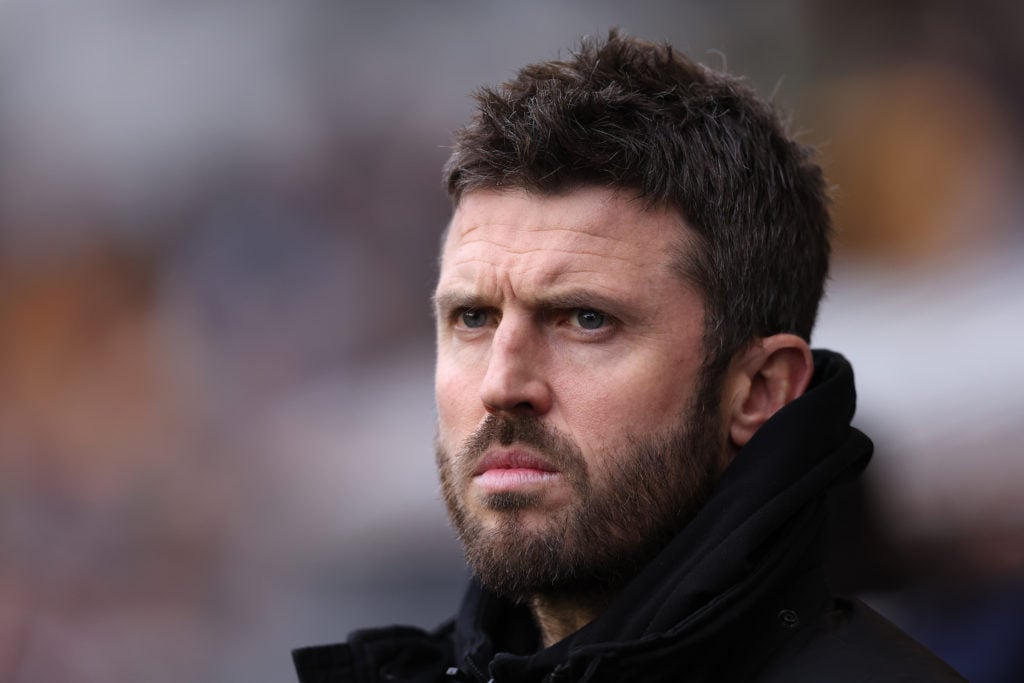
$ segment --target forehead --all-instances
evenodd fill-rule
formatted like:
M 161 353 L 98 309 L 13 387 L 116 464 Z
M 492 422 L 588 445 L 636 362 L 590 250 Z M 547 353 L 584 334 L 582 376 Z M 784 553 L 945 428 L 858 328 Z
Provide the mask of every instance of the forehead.
M 678 213 L 668 208 L 648 207 L 628 193 L 604 188 L 586 188 L 559 195 L 538 195 L 519 190 L 503 191 L 475 191 L 464 196 L 451 221 L 442 252 L 441 284 L 452 277 L 474 280 L 504 274 L 515 274 L 535 284 L 548 284 L 552 281 L 627 278 L 635 281 L 677 275 L 676 266 L 680 249 L 684 248 L 688 229 Z

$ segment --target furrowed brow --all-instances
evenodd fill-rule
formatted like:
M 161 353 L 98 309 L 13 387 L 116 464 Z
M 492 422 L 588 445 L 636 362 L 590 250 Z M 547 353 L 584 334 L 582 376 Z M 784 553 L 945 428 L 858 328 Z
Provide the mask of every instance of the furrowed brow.
M 623 307 L 622 302 L 589 290 L 568 290 L 570 291 L 555 293 L 545 297 L 537 303 L 537 307 L 550 310 L 585 309 L 596 309 L 607 312 L 616 312 Z
M 624 320 L 632 318 L 632 312 L 628 302 L 590 290 L 582 289 L 575 289 L 562 292 L 555 292 L 522 302 L 537 311 L 561 311 L 575 309 L 594 309 L 617 316 Z M 452 312 L 467 309 L 484 309 L 495 305 L 493 301 L 474 292 L 454 290 L 436 293 L 432 297 L 434 319 L 442 320 L 448 317 Z
M 485 305 L 484 301 L 477 295 L 469 292 L 459 291 L 450 291 L 441 293 L 435 292 L 432 296 L 433 311 L 435 318 L 442 319 L 450 312 L 461 309 L 480 308 Z

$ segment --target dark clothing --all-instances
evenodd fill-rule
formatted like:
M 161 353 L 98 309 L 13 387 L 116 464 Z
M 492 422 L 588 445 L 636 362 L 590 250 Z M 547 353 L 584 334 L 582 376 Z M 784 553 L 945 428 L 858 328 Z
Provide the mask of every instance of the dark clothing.
M 676 538 L 620 592 L 598 619 L 552 647 L 539 649 L 539 633 L 527 608 L 504 601 L 473 582 L 457 618 L 434 632 L 402 627 L 356 632 L 347 644 L 299 650 L 294 655 L 301 683 L 384 681 L 566 682 L 751 681 L 957 681 L 964 680 L 938 658 L 860 602 L 831 597 L 822 569 L 826 494 L 831 486 L 860 473 L 873 451 L 869 438 L 850 426 L 855 404 L 852 368 L 839 354 L 815 352 L 815 375 L 810 389 L 764 424 L 726 470 L 709 501 Z

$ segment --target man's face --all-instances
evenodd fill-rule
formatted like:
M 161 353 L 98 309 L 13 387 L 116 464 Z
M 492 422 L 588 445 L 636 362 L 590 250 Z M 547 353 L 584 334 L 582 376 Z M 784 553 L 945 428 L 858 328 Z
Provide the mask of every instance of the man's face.
M 703 500 L 719 469 L 725 440 L 715 386 L 701 382 L 703 318 L 701 297 L 682 279 L 674 265 L 688 229 L 674 210 L 648 209 L 627 194 L 591 187 L 559 196 L 538 196 L 519 191 L 479 191 L 466 194 L 454 215 L 443 250 L 437 293 L 438 349 L 436 391 L 439 420 L 437 453 L 444 497 L 471 564 L 485 586 L 519 599 L 538 593 L 600 590 L 627 578 L 683 526 Z

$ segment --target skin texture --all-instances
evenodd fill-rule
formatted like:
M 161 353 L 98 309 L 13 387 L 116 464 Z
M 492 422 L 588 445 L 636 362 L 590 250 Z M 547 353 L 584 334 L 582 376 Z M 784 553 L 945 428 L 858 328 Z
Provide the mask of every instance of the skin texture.
M 473 191 L 461 199 L 444 244 L 435 301 L 438 331 L 436 390 L 439 422 L 436 452 L 446 503 L 471 565 L 486 586 L 531 604 L 547 645 L 557 641 L 596 617 L 617 587 L 688 521 L 731 456 L 773 412 L 804 390 L 810 375 L 810 353 L 802 339 L 787 334 L 756 340 L 711 387 L 701 383 L 703 312 L 701 295 L 679 276 L 673 259 L 685 245 L 688 228 L 675 210 L 645 207 L 628 193 L 604 188 L 582 188 L 565 194 L 539 196 L 520 191 Z

